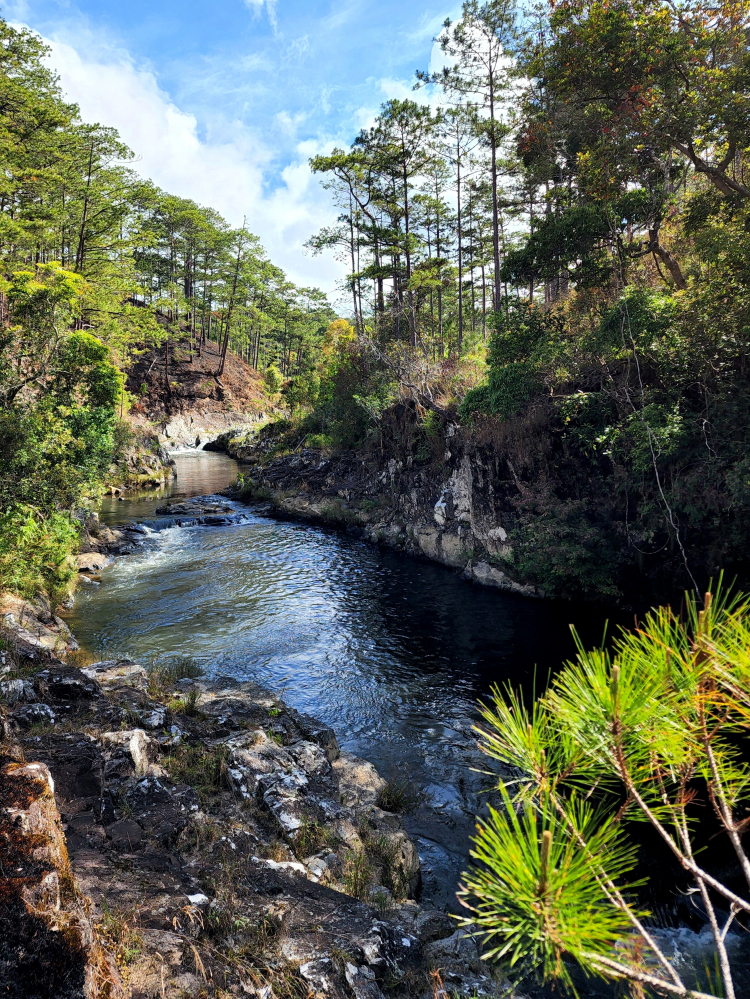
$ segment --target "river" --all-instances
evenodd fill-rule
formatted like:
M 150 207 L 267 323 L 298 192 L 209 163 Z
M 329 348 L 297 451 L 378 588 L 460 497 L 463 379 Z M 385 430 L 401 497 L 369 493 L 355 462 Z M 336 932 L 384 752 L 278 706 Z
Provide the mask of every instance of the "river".
M 102 500 L 99 517 L 108 525 L 136 521 L 152 530 L 134 552 L 102 571 L 100 587 L 80 589 L 69 623 L 83 648 L 100 657 L 127 656 L 146 663 L 155 655 L 181 653 L 194 657 L 209 674 L 259 681 L 296 708 L 320 718 L 335 729 L 342 747 L 373 762 L 383 775 L 407 776 L 425 791 L 425 804 L 405 819 L 422 855 L 425 897 L 439 904 L 450 903 L 467 856 L 475 815 L 485 808 L 488 779 L 473 769 L 485 765 L 470 737 L 477 698 L 487 694 L 492 684 L 509 681 L 531 691 L 536 671 L 540 683 L 574 651 L 568 624 L 575 622 L 586 641 L 599 641 L 604 618 L 587 608 L 532 600 L 469 584 L 448 568 L 387 550 L 335 531 L 273 518 L 263 506 L 236 506 L 248 515 L 245 523 L 214 527 L 178 527 L 155 511 L 166 499 L 217 493 L 237 478 L 238 464 L 225 456 L 199 451 L 176 455 L 178 478 L 163 491 Z
M 606 618 L 589 606 L 533 600 L 469 584 L 448 568 L 385 549 L 336 531 L 274 517 L 267 506 L 233 504 L 244 522 L 221 526 L 179 527 L 155 510 L 167 500 L 217 493 L 235 480 L 240 466 L 226 456 L 198 451 L 176 454 L 177 479 L 162 490 L 102 500 L 99 517 L 108 525 L 137 522 L 148 530 L 132 553 L 103 570 L 99 587 L 80 587 L 69 622 L 82 647 L 99 658 L 127 656 L 146 664 L 155 656 L 180 653 L 197 659 L 208 675 L 258 681 L 298 709 L 322 719 L 336 730 L 341 747 L 369 760 L 386 776 L 408 777 L 424 790 L 424 801 L 404 822 L 418 845 L 423 868 L 423 902 L 456 909 L 455 892 L 466 863 L 476 816 L 486 810 L 491 777 L 476 771 L 488 765 L 471 740 L 477 700 L 487 695 L 493 684 L 513 683 L 530 695 L 575 651 L 569 626 L 573 623 L 586 644 L 599 643 Z M 703 939 L 686 930 L 675 930 L 675 946 L 696 952 L 696 964 L 704 960 Z M 667 867 L 666 884 L 657 888 L 657 904 L 670 925 L 674 880 Z M 617 990 L 588 979 L 577 984 L 590 996 L 613 996 Z M 658 887 L 660 862 L 651 845 L 649 876 Z M 527 995 L 548 996 L 529 987 Z

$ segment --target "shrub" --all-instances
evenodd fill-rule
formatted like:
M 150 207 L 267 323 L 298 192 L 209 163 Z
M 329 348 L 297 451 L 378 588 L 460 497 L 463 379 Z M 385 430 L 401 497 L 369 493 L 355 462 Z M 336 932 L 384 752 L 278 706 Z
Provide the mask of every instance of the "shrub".
M 265 389 L 269 396 L 274 396 L 280 391 L 283 381 L 283 377 L 279 369 L 275 364 L 269 364 L 264 373 L 264 383 Z
M 414 810 L 423 801 L 423 791 L 412 779 L 393 776 L 388 778 L 378 793 L 376 802 L 378 807 L 386 811 L 394 813 L 406 813 Z
M 346 855 L 344 863 L 343 881 L 344 891 L 348 894 L 360 900 L 367 900 L 374 875 L 373 868 L 365 850 L 359 849 L 350 851 Z
M 539 382 L 528 362 L 512 362 L 498 369 L 491 370 L 487 383 L 467 392 L 459 407 L 460 418 L 469 418 L 475 413 L 507 419 L 517 413 L 539 386 Z
M 160 696 L 167 687 L 182 679 L 196 679 L 204 675 L 204 670 L 192 657 L 178 654 L 164 656 L 160 659 L 154 659 L 147 669 L 148 687 L 151 696 Z
M 52 513 L 46 516 L 31 506 L 21 505 L 12 508 L 0 517 L 0 589 L 6 589 L 31 599 L 39 592 L 48 592 L 54 605 L 61 600 L 78 571 L 71 557 L 77 549 L 79 538 L 78 531 L 69 517 L 60 513 Z

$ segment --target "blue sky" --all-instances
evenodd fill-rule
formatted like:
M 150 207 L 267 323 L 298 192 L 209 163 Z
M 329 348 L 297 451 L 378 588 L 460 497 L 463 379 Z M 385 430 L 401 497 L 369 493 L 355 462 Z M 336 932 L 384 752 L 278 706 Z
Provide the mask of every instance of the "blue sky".
M 409 96 L 415 69 L 426 68 L 435 55 L 432 40 L 445 17 L 456 15 L 456 5 L 437 0 L 221 0 L 208 3 L 187 0 L 11 0 L 2 7 L 5 18 L 38 31 L 53 47 L 52 62 L 68 95 L 80 105 L 84 119 L 115 126 L 140 159 L 135 167 L 171 192 L 214 206 L 238 226 L 244 214 L 274 260 L 297 282 L 331 289 L 344 269 L 329 257 L 313 259 L 301 246 L 314 231 L 334 218 L 328 199 L 306 165 L 310 155 L 351 141 L 388 97 Z

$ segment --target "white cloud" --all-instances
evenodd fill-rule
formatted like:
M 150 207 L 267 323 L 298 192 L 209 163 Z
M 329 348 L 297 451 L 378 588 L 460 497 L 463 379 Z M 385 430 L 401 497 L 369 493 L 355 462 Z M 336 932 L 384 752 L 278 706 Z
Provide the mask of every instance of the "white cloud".
M 269 22 L 275 34 L 278 32 L 278 22 L 276 12 L 276 0 L 244 0 L 245 6 L 257 16 L 265 6 Z
M 61 85 L 69 99 L 79 104 L 83 120 L 114 126 L 137 155 L 136 169 L 166 191 L 215 208 L 237 227 L 247 215 L 249 229 L 259 236 L 273 262 L 284 269 L 295 283 L 331 289 L 344 271 L 330 256 L 308 257 L 302 245 L 309 236 L 336 217 L 328 197 L 311 174 L 306 160 L 323 146 L 309 141 L 293 146 L 287 165 L 280 172 L 280 183 L 269 191 L 269 181 L 279 177 L 278 162 L 268 143 L 243 123 L 213 118 L 205 123 L 202 138 L 196 117 L 178 108 L 160 87 L 151 69 L 135 66 L 128 54 L 104 43 L 94 46 L 52 39 L 50 63 L 60 75 Z M 278 124 L 288 133 L 297 124 L 296 117 L 282 117 Z

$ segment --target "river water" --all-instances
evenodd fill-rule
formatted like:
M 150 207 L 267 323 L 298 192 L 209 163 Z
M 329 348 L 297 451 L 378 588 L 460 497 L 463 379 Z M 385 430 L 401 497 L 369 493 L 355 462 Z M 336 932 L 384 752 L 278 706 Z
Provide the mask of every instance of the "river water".
M 586 641 L 599 641 L 604 619 L 587 608 L 531 600 L 469 584 L 448 568 L 377 547 L 339 532 L 271 517 L 265 507 L 236 506 L 248 515 L 245 523 L 215 527 L 178 527 L 155 511 L 167 498 L 214 494 L 235 480 L 239 466 L 226 456 L 198 451 L 176 455 L 178 477 L 167 489 L 122 499 L 106 498 L 99 508 L 102 521 L 111 525 L 137 521 L 152 530 L 134 552 L 102 571 L 100 587 L 80 589 L 69 623 L 82 646 L 103 659 L 124 655 L 143 662 L 158 654 L 190 654 L 211 674 L 259 681 L 296 708 L 320 718 L 335 729 L 342 747 L 373 762 L 383 775 L 408 777 L 424 790 L 424 803 L 405 822 L 417 840 L 423 862 L 425 896 L 438 903 L 450 904 L 467 855 L 476 814 L 486 809 L 488 778 L 475 770 L 487 766 L 472 744 L 471 732 L 477 698 L 487 694 L 492 684 L 510 681 L 528 690 L 574 652 L 568 624 L 574 621 Z
M 487 694 L 492 684 L 510 681 L 528 690 L 574 652 L 568 624 L 574 622 L 586 641 L 599 641 L 604 619 L 589 608 L 531 600 L 466 583 L 451 569 L 375 546 L 342 533 L 272 517 L 264 506 L 236 506 L 248 516 L 244 523 L 218 527 L 175 527 L 173 520 L 155 513 L 166 499 L 218 493 L 237 478 L 238 464 L 226 456 L 199 451 L 176 455 L 177 479 L 164 490 L 101 502 L 100 518 L 111 525 L 137 521 L 150 531 L 133 552 L 102 571 L 100 587 L 80 587 L 69 623 L 82 646 L 102 659 L 125 655 L 144 663 L 156 655 L 180 653 L 194 657 L 208 673 L 258 681 L 298 709 L 318 717 L 335 729 L 342 747 L 371 761 L 386 776 L 408 777 L 424 790 L 425 802 L 404 823 L 417 840 L 423 863 L 425 896 L 437 903 L 450 905 L 467 855 L 476 814 L 485 810 L 490 779 L 475 770 L 487 765 L 472 743 L 477 698 Z
M 476 816 L 486 811 L 491 777 L 470 736 L 478 699 L 487 695 L 492 684 L 513 683 L 531 695 L 574 651 L 569 625 L 573 623 L 586 644 L 599 643 L 606 618 L 588 606 L 532 600 L 470 584 L 446 567 L 387 550 L 339 532 L 274 517 L 266 506 L 233 504 L 245 521 L 223 526 L 179 527 L 155 510 L 168 499 L 218 493 L 236 479 L 239 466 L 226 456 L 198 451 L 176 455 L 178 478 L 165 489 L 101 502 L 100 518 L 109 525 L 137 522 L 147 528 L 134 552 L 103 570 L 99 587 L 80 587 L 69 623 L 83 648 L 101 658 L 126 656 L 145 663 L 155 656 L 179 653 L 194 657 L 210 675 L 258 681 L 298 709 L 318 717 L 335 729 L 341 747 L 372 761 L 382 774 L 410 778 L 425 792 L 422 804 L 404 820 L 422 856 L 424 902 L 456 909 L 455 892 L 466 863 Z M 701 938 L 686 930 L 674 930 L 674 946 L 703 955 Z M 582 995 L 610 997 L 618 991 L 588 978 L 578 983 Z M 671 874 L 659 896 L 662 901 L 675 893 Z M 527 987 L 526 994 L 546 999 L 548 991 Z M 658 865 L 652 865 L 649 876 L 658 882 Z M 750 981 L 743 966 L 743 985 Z

